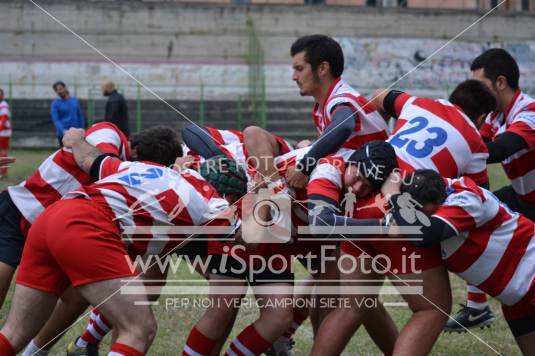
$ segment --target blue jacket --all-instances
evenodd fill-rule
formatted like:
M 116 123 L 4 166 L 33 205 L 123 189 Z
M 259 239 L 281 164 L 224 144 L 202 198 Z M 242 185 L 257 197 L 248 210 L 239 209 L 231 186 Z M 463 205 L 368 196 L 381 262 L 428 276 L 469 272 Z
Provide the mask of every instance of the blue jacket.
M 77 98 L 70 95 L 67 99 L 56 98 L 51 105 L 51 113 L 52 119 L 56 128 L 56 133 L 57 137 L 63 137 L 64 131 L 72 127 L 79 128 L 85 128 L 85 119 L 83 115 Z

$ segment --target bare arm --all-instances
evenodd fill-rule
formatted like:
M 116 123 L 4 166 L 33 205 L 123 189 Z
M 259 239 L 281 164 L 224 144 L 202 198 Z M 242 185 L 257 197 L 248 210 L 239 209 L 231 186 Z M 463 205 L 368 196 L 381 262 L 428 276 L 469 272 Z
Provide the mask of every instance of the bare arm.
M 85 139 L 85 132 L 83 129 L 71 128 L 65 132 L 63 139 L 63 143 L 66 148 L 71 148 L 76 162 L 81 169 L 90 175 L 91 167 L 96 158 L 102 155 L 102 152 L 97 149 L 89 144 Z
M 372 105 L 376 108 L 379 113 L 384 116 L 385 115 L 384 102 L 385 97 L 387 96 L 390 91 L 389 89 L 380 88 L 375 91 L 371 100 Z

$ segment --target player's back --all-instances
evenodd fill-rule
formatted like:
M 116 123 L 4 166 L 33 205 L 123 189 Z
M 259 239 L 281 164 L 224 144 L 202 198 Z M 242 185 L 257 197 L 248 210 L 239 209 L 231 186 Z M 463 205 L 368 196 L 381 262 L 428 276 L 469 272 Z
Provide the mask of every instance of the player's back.
M 443 205 L 434 215 L 445 221 L 460 234 L 442 242 L 442 254 L 448 269 L 458 274 L 464 279 L 507 305 L 511 305 L 517 302 L 531 289 L 535 276 L 535 225 L 530 220 L 519 214 L 512 211 L 489 191 L 479 187 L 472 181 L 466 178 L 448 180 L 448 196 Z
M 93 184 L 71 192 L 66 198 L 84 196 L 96 202 L 109 212 L 123 228 L 123 239 L 129 247 L 129 251 L 141 255 L 148 253 L 158 254 L 177 246 L 182 237 L 191 233 L 175 234 L 180 231 L 165 229 L 177 226 L 190 227 L 202 225 L 216 219 L 217 215 L 228 207 L 227 201 L 219 197 L 211 185 L 203 179 L 199 173 L 188 169 L 180 173 L 155 163 L 145 162 L 123 162 L 111 157 L 103 160 L 100 169 L 100 179 Z
M 70 149 L 62 148 L 50 155 L 29 178 L 17 185 L 8 187 L 9 194 L 14 203 L 27 221 L 32 224 L 47 206 L 62 198 L 64 194 L 83 185 L 87 185 L 94 182 L 90 175 L 79 168 Z M 112 154 L 123 159 L 127 159 L 129 155 L 128 140 L 124 134 L 113 124 L 108 122 L 102 122 L 94 125 L 86 131 L 86 141 L 104 153 Z
M 405 171 L 411 172 L 417 169 L 432 169 L 438 172 L 443 176 L 449 178 L 456 178 L 463 175 L 469 176 L 479 184 L 487 182 L 486 160 L 488 156 L 487 148 L 476 127 L 466 115 L 456 106 L 445 100 L 437 100 L 426 98 L 410 97 L 404 104 L 399 115 L 394 133 L 388 140 L 395 150 L 400 168 Z

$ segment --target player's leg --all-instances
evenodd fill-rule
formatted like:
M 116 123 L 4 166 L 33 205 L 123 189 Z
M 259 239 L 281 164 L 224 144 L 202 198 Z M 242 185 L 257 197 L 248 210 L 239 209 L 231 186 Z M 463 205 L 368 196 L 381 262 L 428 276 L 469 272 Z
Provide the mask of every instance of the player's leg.
M 22 285 L 17 285 L 15 291 L 10 311 L 7 320 L 0 333 L 8 340 L 12 348 L 17 352 L 21 350 L 35 335 L 45 323 L 52 312 L 54 308 L 57 298 L 54 294 L 48 293 Z M 9 349 L 0 349 L 0 355 L 9 355 Z
M 0 146 L 0 158 L 4 157 L 8 157 L 9 143 L 10 137 L 5 137 L 7 138 L 0 138 L 1 139 Z M 0 178 L 7 176 L 8 172 L 8 165 L 1 167 L 0 168 Z
M 332 312 L 327 315 L 321 324 L 314 342 L 312 353 L 314 355 L 340 354 L 358 328 L 368 320 L 373 321 L 377 328 L 370 327 L 375 339 L 379 341 L 378 345 L 384 353 L 388 354 L 392 352 L 397 335 L 397 328 L 384 308 L 366 307 L 365 301 L 375 299 L 374 305 L 379 305 L 377 293 L 365 294 L 358 293 L 359 287 L 381 288 L 377 283 L 353 282 L 357 281 L 381 281 L 385 277 L 374 272 L 366 273 L 362 271 L 372 271 L 371 260 L 368 256 L 361 255 L 357 257 L 342 251 L 340 261 L 341 269 L 340 278 L 344 287 L 352 287 L 355 293 L 350 295 L 342 295 L 348 302 L 349 308 L 339 306 Z
M 271 347 L 273 343 L 279 339 L 291 325 L 293 318 L 293 306 L 291 302 L 293 295 L 293 284 L 294 276 L 289 267 L 289 260 L 281 255 L 271 255 L 264 258 L 274 261 L 273 257 L 279 256 L 286 261 L 278 265 L 270 263 L 261 266 L 260 269 L 250 269 L 253 275 L 249 277 L 249 282 L 253 287 L 257 304 L 260 310 L 260 316 L 256 321 L 245 328 L 233 341 L 229 347 L 226 354 L 230 355 L 244 353 L 258 355 L 267 352 Z
M 403 294 L 403 298 L 408 302 L 413 314 L 401 331 L 395 346 L 394 355 L 427 355 L 431 350 L 448 319 L 448 316 L 451 310 L 451 292 L 448 274 L 446 270 L 443 266 L 427 269 L 420 273 L 408 274 L 399 277 L 405 280 L 417 280 L 421 279 L 422 283 L 406 282 L 400 285 L 407 286 L 414 286 L 423 285 L 423 294 Z
M 259 127 L 253 126 L 249 126 L 244 131 L 244 143 L 249 154 L 250 163 L 256 168 L 261 178 L 266 182 L 274 182 L 279 181 L 280 177 L 274 163 L 274 157 L 279 156 L 280 149 L 279 144 L 274 135 Z
M 215 254 L 209 256 L 208 270 L 215 273 L 209 273 L 209 284 L 210 288 L 209 293 L 210 303 L 199 320 L 190 332 L 183 350 L 183 354 L 188 355 L 209 355 L 214 353 L 217 348 L 221 348 L 225 341 L 231 328 L 236 316 L 241 298 L 245 292 L 247 287 L 246 283 L 245 272 L 235 273 L 243 267 L 240 262 L 228 255 L 224 255 Z
M 20 227 L 21 215 L 18 209 L 14 204 L 8 192 L 4 190 L 0 195 L 0 309 L 3 304 L 6 295 L 9 289 L 15 270 L 20 262 L 25 242 L 25 238 Z
M 121 293 L 121 288 L 126 285 L 130 284 L 132 279 L 138 279 L 135 277 L 128 278 L 119 278 L 107 280 L 81 285 L 76 288 L 90 304 L 98 308 L 106 317 L 117 331 L 117 338 L 112 348 L 112 352 L 115 347 L 123 348 L 126 347 L 141 354 L 145 354 L 152 343 L 156 333 L 157 325 L 150 306 L 136 303 L 146 303 L 148 300 L 145 294 L 139 294 L 135 295 Z
M 523 355 L 527 355 L 531 356 L 535 355 L 535 293 L 532 289 L 521 301 L 512 306 L 502 305 L 503 314 L 514 337 Z
M 50 350 L 57 342 L 72 323 L 74 323 L 89 305 L 87 301 L 76 291 L 72 288 L 68 288 L 62 295 L 61 298 L 56 305 L 52 314 L 44 326 L 34 338 L 28 347 L 27 347 L 23 356 L 30 356 L 39 349 Z

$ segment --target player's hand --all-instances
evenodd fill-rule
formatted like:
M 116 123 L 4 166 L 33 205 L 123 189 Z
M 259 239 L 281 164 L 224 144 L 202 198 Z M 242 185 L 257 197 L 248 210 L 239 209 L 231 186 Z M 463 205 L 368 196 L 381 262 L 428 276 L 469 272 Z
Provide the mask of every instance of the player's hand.
M 0 168 L 3 168 L 8 166 L 16 161 L 16 157 L 0 157 Z
M 172 169 L 179 173 L 186 169 L 191 168 L 193 165 L 195 161 L 195 157 L 191 156 L 184 156 L 182 157 L 178 157 L 175 161 L 172 167 Z
M 308 176 L 307 176 L 298 170 L 294 167 L 289 167 L 286 173 L 286 179 L 288 186 L 289 186 L 296 189 L 303 189 L 306 185 L 308 182 Z
M 84 129 L 76 128 L 71 128 L 66 131 L 65 132 L 63 137 L 62 142 L 65 147 L 70 148 L 72 147 L 78 143 L 85 140 L 85 131 Z
M 381 188 L 381 192 L 385 197 L 386 200 L 389 200 L 392 195 L 399 194 L 401 185 L 402 179 L 401 175 L 397 172 L 395 172 L 395 171 L 391 173 L 383 184 Z

